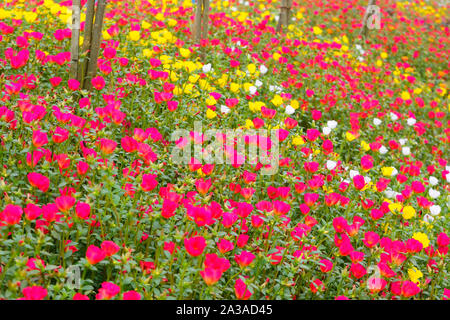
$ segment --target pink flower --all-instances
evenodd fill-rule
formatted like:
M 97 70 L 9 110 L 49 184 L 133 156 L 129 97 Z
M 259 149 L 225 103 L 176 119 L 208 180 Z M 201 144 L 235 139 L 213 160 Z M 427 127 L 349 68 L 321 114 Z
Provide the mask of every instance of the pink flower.
M 235 254 L 235 260 L 238 264 L 239 266 L 243 267 L 247 266 L 251 264 L 255 258 L 255 255 L 250 252 L 244 251 L 239 255 Z
M 68 86 L 71 90 L 75 91 L 79 89 L 80 85 L 80 83 L 75 79 L 69 79 L 68 82 Z
M 91 82 L 93 87 L 98 90 L 99 90 L 103 89 L 105 85 L 105 81 L 103 77 L 101 76 L 97 76 L 93 78 L 92 78 Z
M 247 300 L 251 297 L 252 293 L 247 288 L 247 286 L 244 281 L 239 278 L 239 279 L 236 280 L 234 288 L 237 299 L 242 300 Z
M 132 291 L 123 292 L 123 300 L 141 300 L 141 294 L 135 291 L 130 290 Z
M 75 210 L 76 216 L 80 218 L 81 219 L 85 220 L 89 218 L 91 210 L 90 205 L 87 203 L 82 202 L 78 202 L 75 208 Z
M 113 283 L 109 282 L 104 282 L 103 281 L 102 286 L 99 290 L 98 294 L 96 295 L 96 299 L 99 300 L 108 300 L 112 298 L 117 295 L 120 291 L 120 287 L 117 285 Z
M 120 249 L 120 248 L 117 244 L 112 241 L 103 241 L 101 245 L 101 250 L 105 253 L 106 257 L 109 257 L 117 253 Z
M 48 294 L 47 289 L 44 288 L 40 286 L 30 286 L 32 287 L 27 287 L 22 290 L 22 292 L 25 298 L 25 300 L 43 300 L 47 295 Z
M 32 186 L 37 188 L 43 192 L 45 192 L 47 191 L 49 187 L 50 181 L 47 177 L 41 174 L 34 172 L 30 173 L 27 176 L 29 182 Z
M 80 293 L 76 293 L 73 297 L 73 300 L 89 300 L 89 297 L 86 295 L 84 295 Z
M 21 207 L 17 205 L 8 204 L 0 214 L 0 220 L 5 222 L 8 225 L 14 225 L 19 223 L 20 222 L 23 211 Z
M 184 240 L 185 247 L 188 253 L 192 256 L 198 256 L 202 254 L 207 244 L 206 245 L 206 240 L 201 236 L 195 236 L 197 237 L 193 237 Z
M 98 263 L 103 260 L 106 256 L 105 252 L 99 248 L 93 245 L 90 245 L 87 250 L 86 254 L 86 258 L 89 263 L 93 265 Z
M 328 259 L 324 259 L 320 260 L 320 262 L 321 265 L 320 268 L 322 272 L 327 272 L 331 271 L 333 267 L 333 263 L 329 260 Z

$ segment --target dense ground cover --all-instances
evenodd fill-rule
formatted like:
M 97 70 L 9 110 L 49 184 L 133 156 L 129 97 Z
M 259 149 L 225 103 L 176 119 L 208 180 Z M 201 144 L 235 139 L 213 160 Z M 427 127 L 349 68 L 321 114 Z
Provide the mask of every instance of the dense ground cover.
M 250 0 L 247 6 L 234 1 L 211 1 L 209 39 L 196 46 L 188 35 L 193 13 L 192 1 L 108 1 L 98 75 L 92 80 L 93 92 L 80 91 L 77 81 L 69 78 L 71 1 L 7 1 L 0 3 L 0 298 L 9 299 L 237 299 L 450 299 L 448 272 L 448 195 L 450 172 L 448 160 L 449 52 L 448 9 L 441 4 L 421 1 L 379 1 L 382 15 L 380 30 L 370 30 L 366 43 L 358 37 L 366 1 L 294 1 L 292 25 L 282 34 L 275 34 L 277 2 Z M 272 159 L 271 164 L 255 162 L 221 134 L 206 138 L 206 129 L 228 130 L 240 128 L 247 146 L 263 140 L 269 143 L 259 151 Z M 193 153 L 184 164 L 174 160 L 175 153 L 216 140 L 215 150 L 224 150 L 229 163 L 204 163 L 201 153 Z M 190 135 L 173 137 L 175 129 L 185 129 Z M 262 174 L 271 166 L 274 174 Z

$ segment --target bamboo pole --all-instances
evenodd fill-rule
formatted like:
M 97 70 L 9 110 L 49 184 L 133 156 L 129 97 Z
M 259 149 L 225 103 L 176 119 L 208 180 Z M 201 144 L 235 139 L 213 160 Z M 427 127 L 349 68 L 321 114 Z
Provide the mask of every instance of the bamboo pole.
M 81 53 L 84 57 L 83 61 L 79 67 L 78 74 L 78 80 L 82 88 L 83 86 L 84 79 L 86 75 L 88 63 L 88 56 L 90 48 L 92 35 L 93 22 L 95 7 L 95 0 L 88 0 L 87 5 L 86 18 L 85 23 L 84 38 Z
M 92 40 L 91 47 L 89 53 L 89 59 L 86 76 L 84 80 L 83 88 L 87 90 L 91 90 L 91 79 L 95 77 L 97 70 L 97 64 L 100 47 L 102 39 L 102 32 L 103 22 L 106 4 L 106 0 L 98 0 L 97 8 L 92 33 Z
M 70 75 L 72 79 L 78 79 L 78 73 L 79 51 L 79 45 L 80 23 L 80 0 L 73 0 L 72 11 L 71 39 L 71 58 L 70 71 Z

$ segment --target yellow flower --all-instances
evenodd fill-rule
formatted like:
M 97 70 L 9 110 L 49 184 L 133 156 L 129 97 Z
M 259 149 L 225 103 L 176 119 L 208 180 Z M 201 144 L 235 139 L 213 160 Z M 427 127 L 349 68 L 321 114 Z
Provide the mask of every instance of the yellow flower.
M 381 67 L 383 64 L 382 60 L 378 59 L 376 62 L 377 67 Z
M 130 31 L 128 35 L 129 39 L 133 41 L 138 41 L 140 38 L 140 32 L 138 31 Z
M 370 149 L 370 145 L 364 141 L 361 141 L 361 146 L 364 151 L 369 151 Z
M 299 106 L 299 102 L 296 100 L 291 100 L 291 103 L 290 104 L 293 109 L 297 109 L 301 106 Z
M 356 139 L 356 138 L 351 132 L 347 131 L 346 134 L 346 139 L 350 142 Z
M 207 98 L 205 102 L 207 104 L 205 105 L 212 106 L 214 105 L 218 102 L 211 96 Z
M 382 52 L 380 55 L 382 59 L 386 59 L 388 56 L 389 55 L 385 52 Z
M 251 74 L 255 73 L 256 69 L 256 68 L 255 64 L 249 64 L 247 67 L 248 70 L 250 74 Z
M 392 173 L 394 169 L 393 167 L 382 167 L 381 169 L 383 176 L 391 176 Z
M 151 24 L 145 21 L 143 21 L 142 24 L 142 28 L 145 29 L 150 29 L 151 25 Z
M 206 112 L 206 116 L 208 119 L 212 119 L 216 117 L 217 115 L 217 113 L 212 110 L 208 108 Z
M 237 93 L 238 92 L 240 87 L 239 84 L 235 83 L 231 83 L 230 86 L 230 91 L 234 93 Z
M 180 48 L 179 50 L 182 57 L 187 58 L 191 55 L 191 54 L 190 50 L 184 48 Z
M 403 91 L 401 95 L 401 98 L 404 100 L 411 100 L 411 97 L 408 91 Z
M 406 206 L 403 208 L 403 212 L 402 215 L 404 219 L 410 219 L 415 216 L 416 212 L 414 208 L 411 206 Z
M 313 33 L 316 35 L 318 35 L 322 34 L 323 31 L 322 30 L 320 27 L 314 26 L 313 29 Z
M 147 48 L 143 50 L 143 53 L 144 57 L 151 57 L 153 53 L 153 51 L 149 49 L 147 49 Z
M 422 243 L 424 249 L 428 247 L 430 242 L 427 235 L 426 234 L 421 232 L 418 232 L 413 234 L 412 238 Z
M 273 105 L 274 104 L 276 106 L 280 106 L 283 102 L 283 100 L 281 96 L 277 95 L 275 95 L 271 101 Z
M 305 144 L 305 142 L 302 137 L 298 136 L 297 136 L 293 138 L 292 144 L 295 145 L 301 145 Z
M 246 119 L 245 123 L 245 127 L 248 129 L 250 129 L 254 127 L 253 121 L 249 119 Z
M 275 52 L 273 55 L 273 59 L 276 61 L 278 61 L 281 56 L 278 52 Z
M 413 267 L 408 270 L 409 279 L 410 278 L 412 282 L 419 283 L 418 278 L 419 280 L 422 276 L 423 278 L 423 273 L 419 270 L 417 268 Z
M 171 27 L 175 27 L 173 26 L 177 25 L 177 21 L 174 19 L 169 19 L 168 21 L 168 25 Z
M 403 207 L 401 203 L 392 203 L 388 205 L 389 210 L 393 213 L 397 213 L 401 211 Z

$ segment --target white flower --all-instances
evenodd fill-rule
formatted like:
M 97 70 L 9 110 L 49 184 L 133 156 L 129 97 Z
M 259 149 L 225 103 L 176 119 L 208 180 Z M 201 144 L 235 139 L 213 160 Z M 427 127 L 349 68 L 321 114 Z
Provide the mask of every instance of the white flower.
M 268 69 L 265 65 L 261 65 L 259 68 L 260 73 L 263 74 L 267 73 Z
M 226 114 L 230 112 L 230 108 L 226 107 L 228 106 L 222 105 L 221 106 L 221 112 Z
M 323 127 L 322 131 L 324 135 L 328 136 L 331 132 L 331 129 L 328 127 Z
M 396 194 L 396 192 L 392 190 L 392 189 L 388 187 L 384 192 L 387 198 L 394 198 Z
M 386 147 L 382 146 L 381 146 L 379 150 L 380 154 L 385 154 L 389 151 L 388 150 Z
M 430 208 L 430 212 L 432 216 L 436 216 L 440 214 L 441 210 L 441 207 L 438 205 L 432 205 Z
M 337 162 L 331 160 L 327 160 L 326 165 L 326 166 L 328 170 L 332 170 L 337 166 Z
M 398 170 L 394 167 L 392 171 L 391 176 L 396 176 L 398 174 Z
M 440 192 L 431 188 L 430 189 L 428 193 L 431 198 L 434 199 L 438 198 L 440 196 Z
M 432 176 L 431 177 L 430 175 L 429 180 L 430 185 L 434 186 L 438 184 L 438 179 L 436 177 Z
M 257 89 L 255 86 L 251 86 L 250 88 L 249 86 L 249 93 L 252 95 L 256 93 Z
M 257 87 L 261 87 L 263 84 L 260 80 L 256 80 L 255 82 L 255 86 Z
M 364 58 L 360 56 L 357 57 L 360 62 L 363 62 L 364 60 Z
M 396 114 L 392 113 L 390 113 L 391 120 L 394 121 L 398 120 L 398 116 Z
M 449 182 L 450 182 L 450 172 L 446 174 L 446 181 Z
M 400 145 L 404 145 L 407 141 L 407 139 L 406 138 L 403 138 L 399 139 L 399 141 Z
M 359 175 L 359 172 L 355 170 L 350 170 L 349 175 L 352 180 L 354 177 L 354 176 Z
M 364 178 L 365 184 L 369 184 L 371 182 L 371 178 L 366 176 L 364 176 Z
M 410 147 L 403 147 L 402 150 L 402 154 L 406 156 L 409 155 L 410 155 L 411 152 Z
M 205 65 L 203 65 L 202 70 L 204 73 L 207 73 L 211 71 L 211 64 L 209 63 Z
M 285 111 L 286 114 L 291 115 L 295 113 L 295 109 L 290 105 L 287 105 Z
M 376 118 L 373 119 L 373 124 L 376 126 L 380 125 L 382 122 L 380 119 Z
M 329 129 L 334 129 L 336 128 L 338 123 L 336 122 L 338 121 L 332 120 L 328 121 L 327 122 L 327 127 L 331 128 Z
M 410 126 L 412 126 L 416 123 L 416 119 L 412 118 L 408 118 L 407 120 L 407 124 Z
M 270 85 L 269 88 L 269 90 L 273 92 L 276 88 L 274 87 L 276 86 Z
M 428 214 L 426 214 L 423 218 L 424 222 L 429 223 L 433 222 L 434 220 L 434 218 Z

